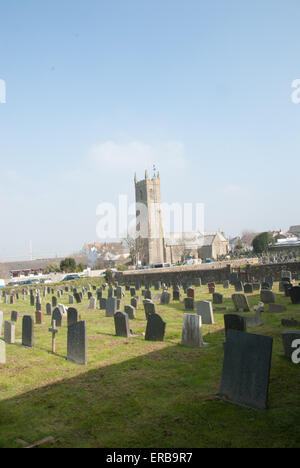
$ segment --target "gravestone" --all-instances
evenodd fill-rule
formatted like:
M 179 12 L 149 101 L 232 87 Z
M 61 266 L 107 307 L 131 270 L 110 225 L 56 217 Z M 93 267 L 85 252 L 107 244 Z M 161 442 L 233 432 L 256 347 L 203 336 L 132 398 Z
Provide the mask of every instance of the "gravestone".
M 163 341 L 164 339 L 166 324 L 158 313 L 151 313 L 148 317 L 146 331 L 145 336 L 145 340 L 150 341 Z
M 51 317 L 52 313 L 52 305 L 49 303 L 47 303 L 46 306 L 46 315 L 50 315 Z
M 236 311 L 241 311 L 246 312 L 250 311 L 250 309 L 247 297 L 243 294 L 236 293 L 232 295 L 232 298 Z
M 209 325 L 214 324 L 214 318 L 212 304 L 210 301 L 198 301 L 200 302 L 196 302 L 196 308 L 197 314 L 202 317 L 201 318 L 202 324 Z
M 181 345 L 192 347 L 200 347 L 204 346 L 202 335 L 202 323 L 200 315 L 188 314 L 184 314 L 184 318 L 182 332 Z
M 187 297 L 188 298 L 184 298 L 184 304 L 185 310 L 189 311 L 193 311 L 194 309 L 194 300 L 193 298 Z
M 76 323 L 77 323 L 79 318 L 77 309 L 70 307 L 67 310 L 67 325 L 68 327 Z
M 265 304 L 275 303 L 276 301 L 276 297 L 275 293 L 269 290 L 263 289 L 262 288 L 260 295 L 260 300 Z
M 213 304 L 222 304 L 223 302 L 223 295 L 218 293 L 214 293 L 213 296 Z
M 129 319 L 127 313 L 123 312 L 119 311 L 121 312 L 117 312 L 114 316 L 114 320 L 115 326 L 116 336 L 124 337 L 128 338 L 130 336 Z
M 151 314 L 156 313 L 156 306 L 152 301 L 148 300 L 144 300 L 143 302 L 146 319 L 147 321 Z
M 152 297 L 152 293 L 151 290 L 147 290 L 146 288 L 144 296 L 145 299 L 150 299 L 151 301 Z
M 88 309 L 91 310 L 95 310 L 96 308 L 96 298 L 92 297 L 91 296 Z
M 160 304 L 163 305 L 168 305 L 170 302 L 171 294 L 165 291 L 161 294 L 160 300 Z
M 17 311 L 12 311 L 11 314 L 11 321 L 17 323 L 19 314 L 18 313 Z
M 70 294 L 69 296 L 68 294 L 68 301 L 69 305 L 75 304 L 74 303 L 74 296 Z
M 26 347 L 33 347 L 34 343 L 34 322 L 32 316 L 28 316 L 24 315 L 22 321 L 22 345 Z
M 237 281 L 234 285 L 236 293 L 237 292 L 243 292 L 243 285 L 242 281 Z
M 187 297 L 192 298 L 194 299 L 195 295 L 195 292 L 193 288 L 187 288 L 186 295 L 187 293 Z
M 292 328 L 295 327 L 300 326 L 300 321 L 295 320 L 294 318 L 289 318 L 291 319 L 282 319 L 281 321 L 281 325 L 284 327 Z
M 55 320 L 56 324 L 57 327 L 61 327 L 62 325 L 63 314 L 62 314 L 61 310 L 57 307 L 53 310 L 52 317 L 52 321 Z
M 135 319 L 135 308 L 133 306 L 129 305 L 125 305 L 124 310 L 124 311 L 128 316 L 129 319 Z
M 247 294 L 252 294 L 253 292 L 253 285 L 248 283 L 244 285 L 244 293 Z
M 15 343 L 15 322 L 9 321 L 5 321 L 4 326 L 4 341 L 7 343 L 11 344 Z
M 131 297 L 134 297 L 136 294 L 136 289 L 134 288 L 130 288 L 130 293 Z
M 227 338 L 228 330 L 237 330 L 242 332 L 246 332 L 246 319 L 242 315 L 236 314 L 224 314 L 224 320 L 225 330 L 226 340 Z
M 56 296 L 53 296 L 52 299 L 52 306 L 53 308 L 57 306 L 58 301 Z
M 227 339 L 225 345 L 220 397 L 225 399 L 230 402 L 235 404 L 262 410 L 267 408 L 269 383 L 272 352 L 273 338 L 265 336 L 246 333 L 237 330 L 229 329 L 227 335 Z
M 106 301 L 106 317 L 113 317 L 117 310 L 117 303 L 115 298 L 111 296 L 112 297 L 108 297 Z
M 178 289 L 173 289 L 173 301 L 180 301 L 180 290 Z
M 41 311 L 36 311 L 35 314 L 35 323 L 38 325 L 44 324 L 44 313 Z
M 251 285 L 253 286 L 253 291 L 260 291 L 261 286 L 260 283 L 255 282 Z
M 100 310 L 106 310 L 106 303 L 107 299 L 102 297 L 100 299 Z
M 256 308 L 254 317 L 245 317 L 246 322 L 246 326 L 248 329 L 248 327 L 252 328 L 260 326 L 264 324 L 265 322 L 261 317 L 262 312 L 264 312 L 265 311 L 263 303 L 260 303 Z
M 0 364 L 6 364 L 6 346 L 4 341 L 2 340 L 0 340 Z
M 80 321 L 69 326 L 67 330 L 68 330 L 67 335 L 67 357 L 68 361 L 81 365 L 87 365 L 86 348 L 86 321 Z
M 286 311 L 287 309 L 285 305 L 277 304 L 273 303 L 269 303 L 269 312 L 272 313 L 282 313 Z
M 225 280 L 223 283 L 223 288 L 225 289 L 229 289 L 230 285 L 230 284 L 229 280 Z
M 82 293 L 75 292 L 74 295 L 75 300 L 77 304 L 81 303 L 82 301 Z
M 133 297 L 135 298 L 131 298 L 131 306 L 135 308 L 136 309 L 138 308 L 138 304 L 139 302 L 137 297 Z
M 300 304 L 300 287 L 299 285 L 297 286 L 291 287 L 290 291 L 289 291 L 292 304 Z

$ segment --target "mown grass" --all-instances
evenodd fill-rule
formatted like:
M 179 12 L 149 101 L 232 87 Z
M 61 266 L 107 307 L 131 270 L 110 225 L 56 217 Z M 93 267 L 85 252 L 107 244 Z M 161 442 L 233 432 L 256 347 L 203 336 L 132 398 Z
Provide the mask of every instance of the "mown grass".
M 56 355 L 51 355 L 50 317 L 45 316 L 45 325 L 35 325 L 34 349 L 23 348 L 20 343 L 6 345 L 7 355 L 7 365 L 0 365 L 0 447 L 18 447 L 17 438 L 32 442 L 52 435 L 56 440 L 55 447 L 162 448 L 225 447 L 300 447 L 300 367 L 287 360 L 284 356 L 281 338 L 282 328 L 280 323 L 283 317 L 293 317 L 300 320 L 300 306 L 294 306 L 279 291 L 276 283 L 277 302 L 288 305 L 288 311 L 283 314 L 263 313 L 265 324 L 248 332 L 272 336 L 274 340 L 270 385 L 269 410 L 257 411 L 228 404 L 216 398 L 220 386 L 223 358 L 224 327 L 222 314 L 233 311 L 231 294 L 235 291 L 218 286 L 217 291 L 224 294 L 227 311 L 214 312 L 216 325 L 203 327 L 204 340 L 209 343 L 209 347 L 197 349 L 180 346 L 184 309 L 183 303 L 172 302 L 169 306 L 156 306 L 167 324 L 164 342 L 147 342 L 144 338 L 146 323 L 142 302 L 130 326 L 137 337 L 128 339 L 116 337 L 113 318 L 105 318 L 105 311 L 89 311 L 87 296 L 83 305 L 76 306 L 87 325 L 87 366 L 79 366 L 66 361 L 67 333 L 66 318 L 57 336 Z M 16 339 L 21 340 L 21 324 L 22 314 L 34 313 L 28 299 L 21 298 L 15 305 L 0 304 L 6 319 L 10 319 L 11 310 L 18 310 L 20 314 L 16 329 Z M 211 300 L 206 286 L 196 289 L 196 300 Z M 252 306 L 259 302 L 259 294 L 247 295 Z M 128 291 L 122 304 L 130 304 L 130 296 Z M 51 301 L 51 294 L 42 301 L 44 311 L 46 302 Z M 58 301 L 67 305 L 67 293 Z

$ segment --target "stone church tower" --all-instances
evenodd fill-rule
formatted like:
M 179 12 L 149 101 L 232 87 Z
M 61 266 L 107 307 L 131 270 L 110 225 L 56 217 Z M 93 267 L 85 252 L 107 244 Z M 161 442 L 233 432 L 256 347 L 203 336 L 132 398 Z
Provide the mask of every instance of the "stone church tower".
M 138 181 L 135 174 L 136 219 L 136 247 L 138 254 L 138 259 L 142 265 L 148 265 L 164 263 L 165 259 L 165 251 L 161 204 L 161 200 L 160 179 L 159 174 L 155 175 L 150 180 L 146 171 L 144 180 Z

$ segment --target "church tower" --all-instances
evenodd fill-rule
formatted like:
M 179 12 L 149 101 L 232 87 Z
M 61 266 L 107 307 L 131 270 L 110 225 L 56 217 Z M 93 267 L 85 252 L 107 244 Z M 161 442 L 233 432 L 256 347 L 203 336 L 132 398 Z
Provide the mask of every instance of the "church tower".
M 138 254 L 138 259 L 142 265 L 150 265 L 160 263 L 164 263 L 165 259 L 164 238 L 161 205 L 161 199 L 160 180 L 159 173 L 155 174 L 151 180 L 148 176 L 148 172 L 146 171 L 144 180 L 138 181 L 135 174 L 136 219 L 136 247 Z

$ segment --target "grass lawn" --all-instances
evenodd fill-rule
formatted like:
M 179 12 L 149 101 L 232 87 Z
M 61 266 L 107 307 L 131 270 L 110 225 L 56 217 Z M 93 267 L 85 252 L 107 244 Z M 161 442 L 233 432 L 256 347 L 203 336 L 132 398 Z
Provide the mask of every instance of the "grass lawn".
M 268 411 L 260 411 L 234 406 L 216 398 L 220 386 L 223 358 L 224 327 L 223 314 L 234 311 L 231 298 L 234 289 L 225 290 L 220 286 L 215 290 L 225 295 L 226 312 L 214 312 L 216 325 L 203 326 L 204 341 L 209 343 L 208 347 L 196 349 L 180 346 L 184 309 L 183 303 L 172 302 L 167 306 L 157 305 L 157 311 L 167 323 L 164 342 L 146 342 L 143 335 L 147 326 L 142 301 L 136 312 L 136 319 L 130 321 L 130 327 L 137 337 L 128 339 L 116 337 L 113 318 L 105 318 L 105 311 L 88 311 L 87 295 L 83 304 L 75 305 L 87 326 L 87 366 L 74 365 L 66 360 L 67 342 L 67 322 L 65 317 L 56 339 L 56 355 L 51 355 L 50 317 L 45 315 L 45 323 L 34 327 L 34 349 L 25 348 L 19 343 L 6 345 L 7 363 L 0 366 L 0 447 L 22 447 L 16 440 L 21 439 L 31 443 L 49 436 L 56 438 L 55 447 L 158 448 L 235 447 L 300 447 L 300 365 L 296 365 L 284 357 L 281 335 L 281 318 L 292 316 L 300 321 L 300 306 L 295 306 L 279 291 L 276 283 L 277 302 L 288 305 L 288 311 L 283 314 L 263 313 L 265 324 L 248 332 L 274 337 Z M 4 313 L 4 320 L 10 320 L 11 310 L 17 310 L 20 316 L 16 326 L 16 339 L 21 340 L 22 314 L 34 314 L 27 295 L 25 302 L 22 295 L 15 305 L 1 304 L 0 308 Z M 211 300 L 207 286 L 196 287 L 196 300 Z M 248 295 L 251 307 L 259 302 L 259 294 Z M 57 301 L 68 305 L 68 292 Z M 126 292 L 123 305 L 130 304 L 130 293 Z M 43 311 L 52 296 L 48 295 L 42 302 Z

